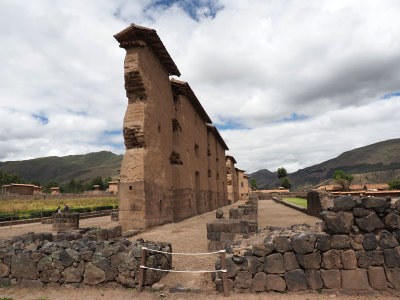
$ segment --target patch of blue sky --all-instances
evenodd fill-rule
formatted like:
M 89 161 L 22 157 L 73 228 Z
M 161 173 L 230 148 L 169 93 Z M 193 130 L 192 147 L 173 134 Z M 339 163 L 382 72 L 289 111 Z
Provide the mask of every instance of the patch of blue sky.
M 292 113 L 292 115 L 288 117 L 283 117 L 285 118 L 275 121 L 276 122 L 291 122 L 304 120 L 309 118 L 308 116 L 300 114 L 300 115 L 296 113 Z
M 111 131 L 104 131 L 103 133 L 106 135 L 122 135 L 122 130 L 115 130 Z
M 392 93 L 386 94 L 385 95 L 380 98 L 382 99 L 389 99 L 393 97 L 398 97 L 400 96 L 400 92 L 396 92 Z
M 38 113 L 38 114 L 33 113 L 32 115 L 35 119 L 39 120 L 39 122 L 43 125 L 45 125 L 49 123 L 49 119 L 42 113 Z
M 198 21 L 200 17 L 209 17 L 214 18 L 218 12 L 224 7 L 216 3 L 216 1 L 208 0 L 156 0 L 150 5 L 145 10 L 153 9 L 151 8 L 159 6 L 166 8 L 166 9 L 170 7 L 175 4 L 182 8 L 192 19 Z
M 221 123 L 215 123 L 211 124 L 213 125 L 219 130 L 227 130 L 244 129 L 249 129 L 251 128 L 247 128 L 241 124 L 230 119 L 225 119 L 227 120 L 222 120 Z

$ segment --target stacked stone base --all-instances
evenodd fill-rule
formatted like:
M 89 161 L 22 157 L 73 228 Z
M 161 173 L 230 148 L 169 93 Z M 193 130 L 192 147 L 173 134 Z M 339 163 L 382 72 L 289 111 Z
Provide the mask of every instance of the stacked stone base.
M 248 242 L 244 239 L 231 246 L 233 255 L 227 258 L 227 274 L 230 289 L 234 289 L 238 291 L 288 291 L 295 292 L 311 289 L 327 289 L 361 291 L 368 291 L 372 290 L 400 292 L 400 200 L 393 204 L 390 200 L 373 198 L 356 199 L 346 196 L 333 199 L 332 211 L 325 212 L 323 216 L 325 221 L 323 225 L 325 232 L 313 230 L 311 226 L 308 231 L 300 230 L 295 231 L 291 228 L 260 232 L 257 236 L 262 236 L 263 240 L 252 239 Z M 215 278 L 216 289 L 222 291 L 222 282 L 220 278 Z M 222 268 L 219 258 L 216 263 L 216 269 Z
M 119 237 L 122 231 L 121 226 L 108 229 L 98 229 L 92 228 L 76 231 L 61 232 L 56 235 L 49 233 L 32 234 L 0 240 L 0 285 L 16 285 L 31 288 L 70 286 L 76 287 L 90 285 L 110 285 L 135 288 L 138 284 L 139 280 L 141 253 L 142 246 L 157 250 L 172 252 L 171 243 L 144 241 L 140 239 L 134 242 Z M 172 262 L 171 255 L 152 252 L 148 252 L 146 258 L 146 265 L 153 268 L 170 269 Z M 146 269 L 144 284 L 149 286 L 158 281 L 168 273 Z
M 54 213 L 52 217 L 52 229 L 55 231 L 65 230 L 72 229 L 78 229 L 79 227 L 79 213 Z
M 233 240 L 236 234 L 243 234 L 256 233 L 258 226 L 257 222 L 249 221 L 245 220 L 225 219 L 218 219 L 207 222 L 207 228 L 208 250 L 218 250 L 225 249 L 228 242 Z

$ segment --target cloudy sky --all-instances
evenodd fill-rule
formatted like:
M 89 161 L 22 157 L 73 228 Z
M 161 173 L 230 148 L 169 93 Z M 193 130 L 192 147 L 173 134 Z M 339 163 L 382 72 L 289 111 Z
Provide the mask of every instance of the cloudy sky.
M 132 23 L 156 29 L 166 47 L 182 74 L 180 80 L 188 81 L 230 148 L 229 154 L 236 157 L 239 167 L 251 172 L 265 167 L 273 171 L 283 165 L 291 172 L 334 157 L 347 150 L 388 139 L 400 137 L 400 2 L 396 0 L 268 0 L 170 1 L 138 0 L 63 0 L 39 0 L 31 1 L 0 0 L 0 161 L 25 159 L 54 155 L 60 156 L 106 150 L 123 154 L 122 121 L 127 103 L 123 83 L 123 62 L 125 50 L 118 47 L 113 35 Z

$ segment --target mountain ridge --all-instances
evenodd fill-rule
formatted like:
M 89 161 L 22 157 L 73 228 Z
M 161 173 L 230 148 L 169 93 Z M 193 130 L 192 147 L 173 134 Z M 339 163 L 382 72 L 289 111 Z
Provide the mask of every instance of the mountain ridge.
M 323 183 L 332 183 L 333 172 L 340 169 L 355 176 L 353 182 L 358 184 L 373 183 L 382 183 L 400 177 L 400 139 L 390 139 L 346 151 L 336 157 L 306 168 L 300 169 L 295 172 L 288 174 L 289 179 L 292 181 L 294 190 L 305 190 Z M 255 178 L 260 189 L 271 189 L 279 187 L 280 181 L 277 177 L 276 172 L 272 172 L 266 169 L 262 169 L 250 174 L 250 177 Z

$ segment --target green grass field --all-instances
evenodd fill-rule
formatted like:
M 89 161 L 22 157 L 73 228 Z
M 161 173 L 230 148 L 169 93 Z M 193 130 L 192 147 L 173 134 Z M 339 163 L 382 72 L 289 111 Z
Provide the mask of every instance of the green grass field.
M 63 211 L 65 204 L 68 204 L 70 208 L 70 212 L 87 212 L 100 210 L 118 208 L 118 197 L 87 198 L 81 197 L 83 198 L 59 199 L 51 199 L 29 200 L 6 200 L 0 201 L 0 221 L 5 221 L 11 219 L 19 219 L 34 218 L 50 216 L 57 210 L 59 205 Z
M 292 203 L 298 205 L 305 207 L 307 207 L 307 201 L 306 199 L 298 198 L 283 198 L 284 201 Z

